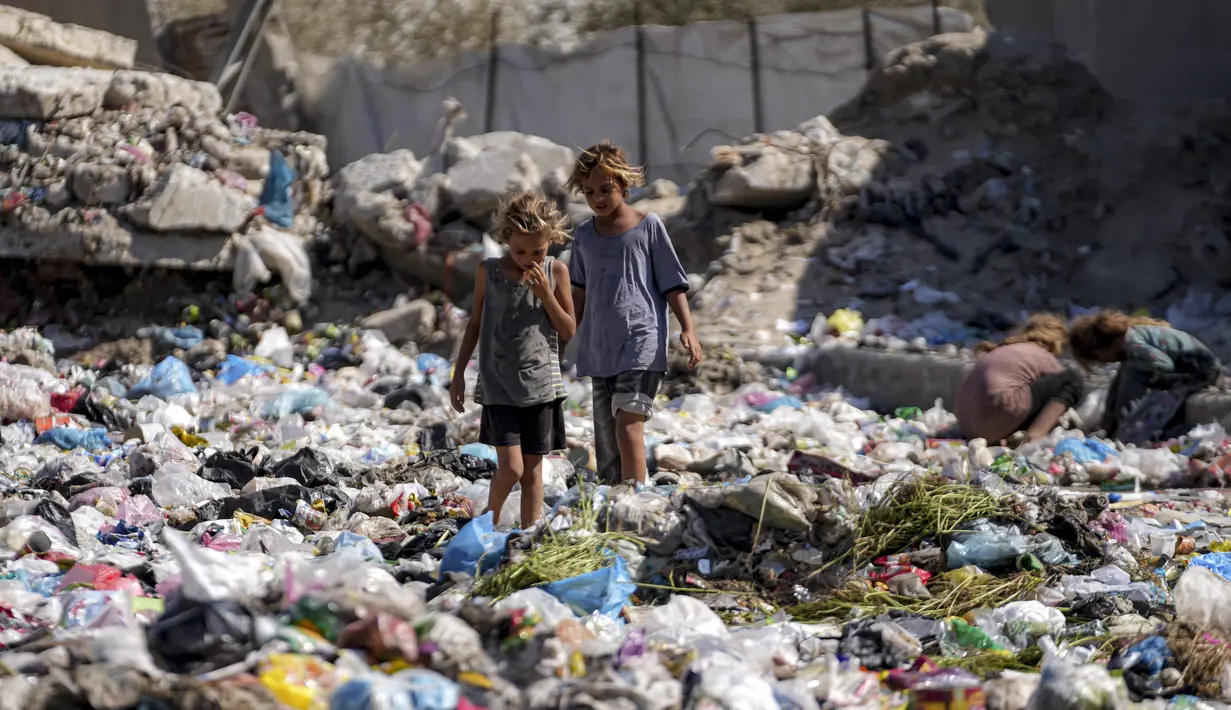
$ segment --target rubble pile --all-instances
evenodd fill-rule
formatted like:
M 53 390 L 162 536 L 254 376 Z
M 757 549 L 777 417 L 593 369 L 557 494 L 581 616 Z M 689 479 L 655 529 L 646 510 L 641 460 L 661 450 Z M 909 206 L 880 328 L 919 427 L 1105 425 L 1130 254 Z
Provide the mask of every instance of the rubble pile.
M 661 401 L 647 428 L 650 486 L 609 485 L 594 480 L 588 383 L 570 380 L 566 419 L 570 450 L 544 462 L 545 516 L 533 529 L 519 530 L 517 490 L 498 521 L 483 513 L 496 452 L 475 442 L 480 412 L 448 409 L 449 361 L 393 347 L 379 332 L 320 327 L 292 337 L 279 327 L 264 331 L 253 354 L 202 353 L 200 335 L 185 327 L 149 333 L 157 365 L 87 367 L 57 358 L 54 345 L 30 328 L 0 334 L 0 581 L 7 613 L 0 632 L 0 707 L 552 708 L 575 705 L 664 708 L 894 707 L 940 695 L 984 698 L 987 707 L 1021 710 L 1059 703 L 1074 709 L 1219 705 L 1228 635 L 1227 500 L 1218 492 L 1173 489 L 1226 485 L 1231 444 L 1219 425 L 1200 427 L 1164 448 L 1136 449 L 1062 430 L 1017 450 L 937 437 L 953 420 L 941 407 L 879 414 L 804 379 L 746 365 L 724 353 Z
M 890 52 L 856 97 L 826 117 L 713 150 L 715 163 L 690 186 L 685 207 L 669 225 L 680 252 L 711 277 L 702 301 L 725 335 L 740 337 L 751 319 L 801 321 L 803 333 L 818 313 L 853 307 L 868 317 L 946 318 L 970 340 L 1018 319 L 1023 309 L 1074 313 L 1093 305 L 1148 309 L 1159 315 L 1182 300 L 1206 300 L 1204 312 L 1183 314 L 1208 320 L 1228 307 L 1209 299 L 1223 273 L 1228 250 L 1218 239 L 1225 170 L 1225 112 L 1213 106 L 1172 114 L 1143 113 L 1110 98 L 1082 63 L 1061 45 L 1038 39 L 977 32 L 937 36 Z M 1214 345 L 1231 344 L 1231 333 L 1222 332 Z
M 329 198 L 325 180 L 329 175 L 323 136 L 265 129 L 248 113 L 224 114 L 222 98 L 215 86 L 166 74 L 133 70 L 136 43 L 104 32 L 54 22 L 43 15 L 0 6 L 0 47 L 11 53 L 0 64 L 0 252 L 2 256 L 31 261 L 234 271 L 236 289 L 246 293 L 278 271 L 297 302 L 306 302 L 311 290 L 311 268 L 304 241 L 326 231 L 319 217 Z
M 359 240 L 359 247 L 343 238 L 334 249 L 336 260 L 348 253 L 348 264 L 353 268 L 382 254 L 387 258 L 410 251 L 431 252 L 439 257 L 448 253 L 482 251 L 484 234 L 501 199 L 520 191 L 538 189 L 559 201 L 576 223 L 590 213 L 580 197 L 567 194 L 563 187 L 575 157 L 573 150 L 538 137 L 512 132 L 498 132 L 463 138 L 446 137 L 432 155 L 419 159 L 409 149 L 368 156 L 339 170 L 332 179 L 334 223 Z M 430 269 L 414 274 L 440 287 L 446 287 L 441 269 Z M 452 103 L 452 113 L 445 120 L 456 120 L 461 108 Z M 461 287 L 449 290 L 454 297 L 468 296 Z

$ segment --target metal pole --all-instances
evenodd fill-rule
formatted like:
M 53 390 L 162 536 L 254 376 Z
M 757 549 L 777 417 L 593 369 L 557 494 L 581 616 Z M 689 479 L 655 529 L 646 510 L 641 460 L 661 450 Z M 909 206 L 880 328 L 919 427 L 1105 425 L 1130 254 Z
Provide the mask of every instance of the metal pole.
M 642 7 L 642 0 L 634 0 L 634 19 L 636 35 L 636 88 L 639 160 L 648 171 L 649 158 L 646 107 L 645 47 Z
M 937 35 L 942 33 L 942 25 L 940 9 L 940 0 L 931 0 L 931 6 L 933 29 L 933 34 Z
M 750 45 L 751 79 L 752 98 L 754 117 L 754 131 L 761 134 L 764 130 L 764 126 L 761 63 L 759 48 L 759 36 L 758 27 L 755 15 L 749 14 L 747 21 Z
M 261 48 L 261 40 L 270 21 L 274 14 L 272 4 L 268 4 L 264 7 L 265 12 L 256 35 L 245 59 L 239 75 L 235 80 L 235 84 L 231 91 L 224 111 L 229 114 L 233 109 L 236 102 L 242 94 L 243 87 L 255 63 L 256 56 Z
M 227 52 L 216 67 L 213 77 L 213 83 L 221 89 L 223 84 L 229 81 L 229 76 L 233 71 L 232 66 L 239 58 L 252 32 L 259 24 L 263 24 L 262 17 L 265 6 L 273 0 L 248 0 L 241 12 L 234 18 L 236 23 L 243 23 L 237 30 L 233 26 L 228 42 L 229 46 Z
M 875 66 L 876 59 L 871 20 L 871 15 L 867 0 L 861 6 L 862 16 L 862 26 L 864 38 L 865 60 L 866 70 L 871 71 Z
M 491 13 L 489 36 L 490 36 L 486 94 L 485 118 L 484 123 L 486 133 L 494 132 L 494 128 L 499 60 L 499 51 L 498 46 L 500 10 L 496 9 Z

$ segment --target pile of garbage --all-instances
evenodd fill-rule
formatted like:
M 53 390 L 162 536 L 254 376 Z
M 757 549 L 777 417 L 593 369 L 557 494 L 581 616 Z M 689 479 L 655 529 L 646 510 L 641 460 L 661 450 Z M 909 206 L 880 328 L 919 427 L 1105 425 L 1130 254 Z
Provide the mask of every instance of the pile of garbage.
M 957 697 L 999 708 L 1126 708 L 1130 699 L 1166 704 L 1227 698 L 1222 679 L 1231 629 L 1227 501 L 1215 491 L 1163 490 L 1226 485 L 1231 445 L 1223 428 L 1210 424 L 1160 448 L 1138 449 L 1062 431 L 1018 450 L 935 437 L 954 421 L 941 407 L 879 414 L 806 378 L 747 366 L 725 353 L 690 380 L 677 380 L 646 428 L 651 483 L 640 488 L 594 480 L 588 382 L 569 380 L 566 421 L 570 451 L 545 461 L 545 516 L 531 529 L 520 530 L 516 490 L 499 520 L 484 512 L 496 452 L 475 441 L 479 413 L 446 408 L 449 361 L 398 349 L 378 332 L 323 327 L 292 336 L 280 328 L 266 329 L 252 354 L 198 359 L 179 347 L 155 365 L 93 368 L 57 359 L 53 345 L 31 328 L 0 334 L 0 486 L 0 584 L 5 590 L 0 707 L 542 708 L 581 705 L 754 708 L 891 705 Z

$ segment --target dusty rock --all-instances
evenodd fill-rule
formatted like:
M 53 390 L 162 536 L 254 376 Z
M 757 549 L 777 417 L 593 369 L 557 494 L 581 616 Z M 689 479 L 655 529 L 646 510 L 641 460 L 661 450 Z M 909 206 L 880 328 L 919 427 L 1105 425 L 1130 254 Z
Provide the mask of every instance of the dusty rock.
M 179 106 L 193 113 L 215 116 L 221 112 L 223 106 L 221 96 L 215 86 L 206 82 L 195 81 L 168 74 L 137 71 L 117 71 L 109 74 L 111 81 L 104 99 L 106 109 L 120 109 L 134 104 L 145 107 L 165 108 Z
M 390 249 L 411 248 L 415 243 L 415 226 L 406 219 L 402 202 L 389 193 L 361 192 L 356 197 L 349 210 L 350 222 L 379 247 Z
M 236 172 L 245 178 L 252 180 L 264 179 L 268 176 L 270 161 L 270 151 L 263 148 L 251 146 L 235 146 L 229 151 L 229 155 L 225 162 L 228 169 Z
M 77 200 L 86 205 L 114 205 L 128 202 L 132 189 L 128 170 L 120 165 L 103 163 L 80 163 L 74 169 L 72 175 L 72 193 Z
M 541 173 L 531 157 L 511 146 L 498 146 L 482 152 L 451 167 L 448 172 L 449 188 L 453 203 L 466 218 L 477 220 L 485 219 L 498 207 L 502 198 L 515 193 L 534 189 L 540 187 Z
M 237 231 L 243 226 L 256 203 L 251 197 L 224 185 L 203 171 L 181 164 L 176 164 L 167 169 L 150 191 L 142 200 L 127 207 L 127 216 L 140 226 L 157 231 L 202 231 L 228 233 Z
M 420 299 L 369 316 L 362 321 L 363 327 L 382 331 L 391 342 L 399 345 L 408 342 L 421 343 L 428 339 L 436 329 L 436 307 L 425 300 Z
M 785 208 L 802 205 L 816 190 L 816 178 L 811 155 L 772 147 L 749 146 L 733 149 L 721 148 L 736 153 L 729 158 L 740 162 L 722 173 L 715 183 L 710 199 L 713 204 L 729 207 L 750 208 Z
M 8 6 L 0 6 L 0 44 L 25 58 L 40 64 L 59 66 L 83 66 L 104 69 L 128 69 L 133 66 L 138 46 L 136 41 L 106 32 L 76 25 L 58 23 L 44 15 Z
M 571 149 L 541 137 L 512 131 L 498 131 L 464 138 L 454 139 L 453 143 L 465 143 L 456 147 L 450 146 L 448 154 L 460 158 L 449 165 L 461 162 L 461 157 L 470 158 L 484 151 L 499 147 L 510 147 L 530 157 L 542 178 L 541 188 L 548 194 L 562 194 L 564 184 L 576 158 L 576 153 Z
M 882 165 L 883 157 L 892 145 L 886 140 L 871 140 L 858 136 L 842 140 L 834 145 L 827 159 L 827 172 L 826 183 L 830 188 L 843 195 L 857 194 L 865 187 L 875 180 L 875 173 Z
M 408 150 L 399 150 L 390 153 L 368 155 L 339 170 L 332 180 L 335 215 L 345 219 L 364 193 L 380 193 L 391 192 L 400 189 L 408 192 L 422 173 L 424 161 L 417 160 L 413 152 Z
M 111 82 L 110 73 L 89 69 L 46 67 L 0 68 L 0 118 L 46 120 L 83 116 L 92 113 L 100 107 Z

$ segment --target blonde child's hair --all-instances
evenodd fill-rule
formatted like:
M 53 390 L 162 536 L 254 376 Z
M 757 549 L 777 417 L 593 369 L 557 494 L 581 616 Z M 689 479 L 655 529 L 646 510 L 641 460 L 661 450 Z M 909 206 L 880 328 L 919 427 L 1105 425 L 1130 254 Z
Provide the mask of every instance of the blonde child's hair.
M 501 203 L 496 215 L 494 232 L 498 240 L 507 244 L 510 237 L 519 234 L 532 234 L 545 235 L 550 244 L 564 244 L 568 239 L 569 220 L 549 199 L 536 190 L 512 195 Z
M 976 348 L 976 353 L 983 354 L 1001 346 L 1023 343 L 1030 343 L 1045 349 L 1054 356 L 1059 356 L 1063 351 L 1065 344 L 1069 337 L 1069 332 L 1064 320 L 1060 316 L 1049 313 L 1033 314 L 1023 325 L 1016 329 L 999 344 L 984 342 Z
M 1154 326 L 1169 326 L 1168 322 L 1148 317 L 1132 316 L 1116 310 L 1105 309 L 1093 314 L 1080 317 L 1074 321 L 1069 338 L 1069 345 L 1075 357 L 1087 368 L 1093 363 L 1097 362 L 1099 353 L 1104 352 L 1116 344 L 1126 335 L 1129 328 L 1139 325 Z
M 579 193 L 582 189 L 582 182 L 590 177 L 597 169 L 610 176 L 626 195 L 630 189 L 645 184 L 643 167 L 630 163 L 623 149 L 608 139 L 582 151 L 575 161 L 573 168 L 565 185 L 566 189 Z

